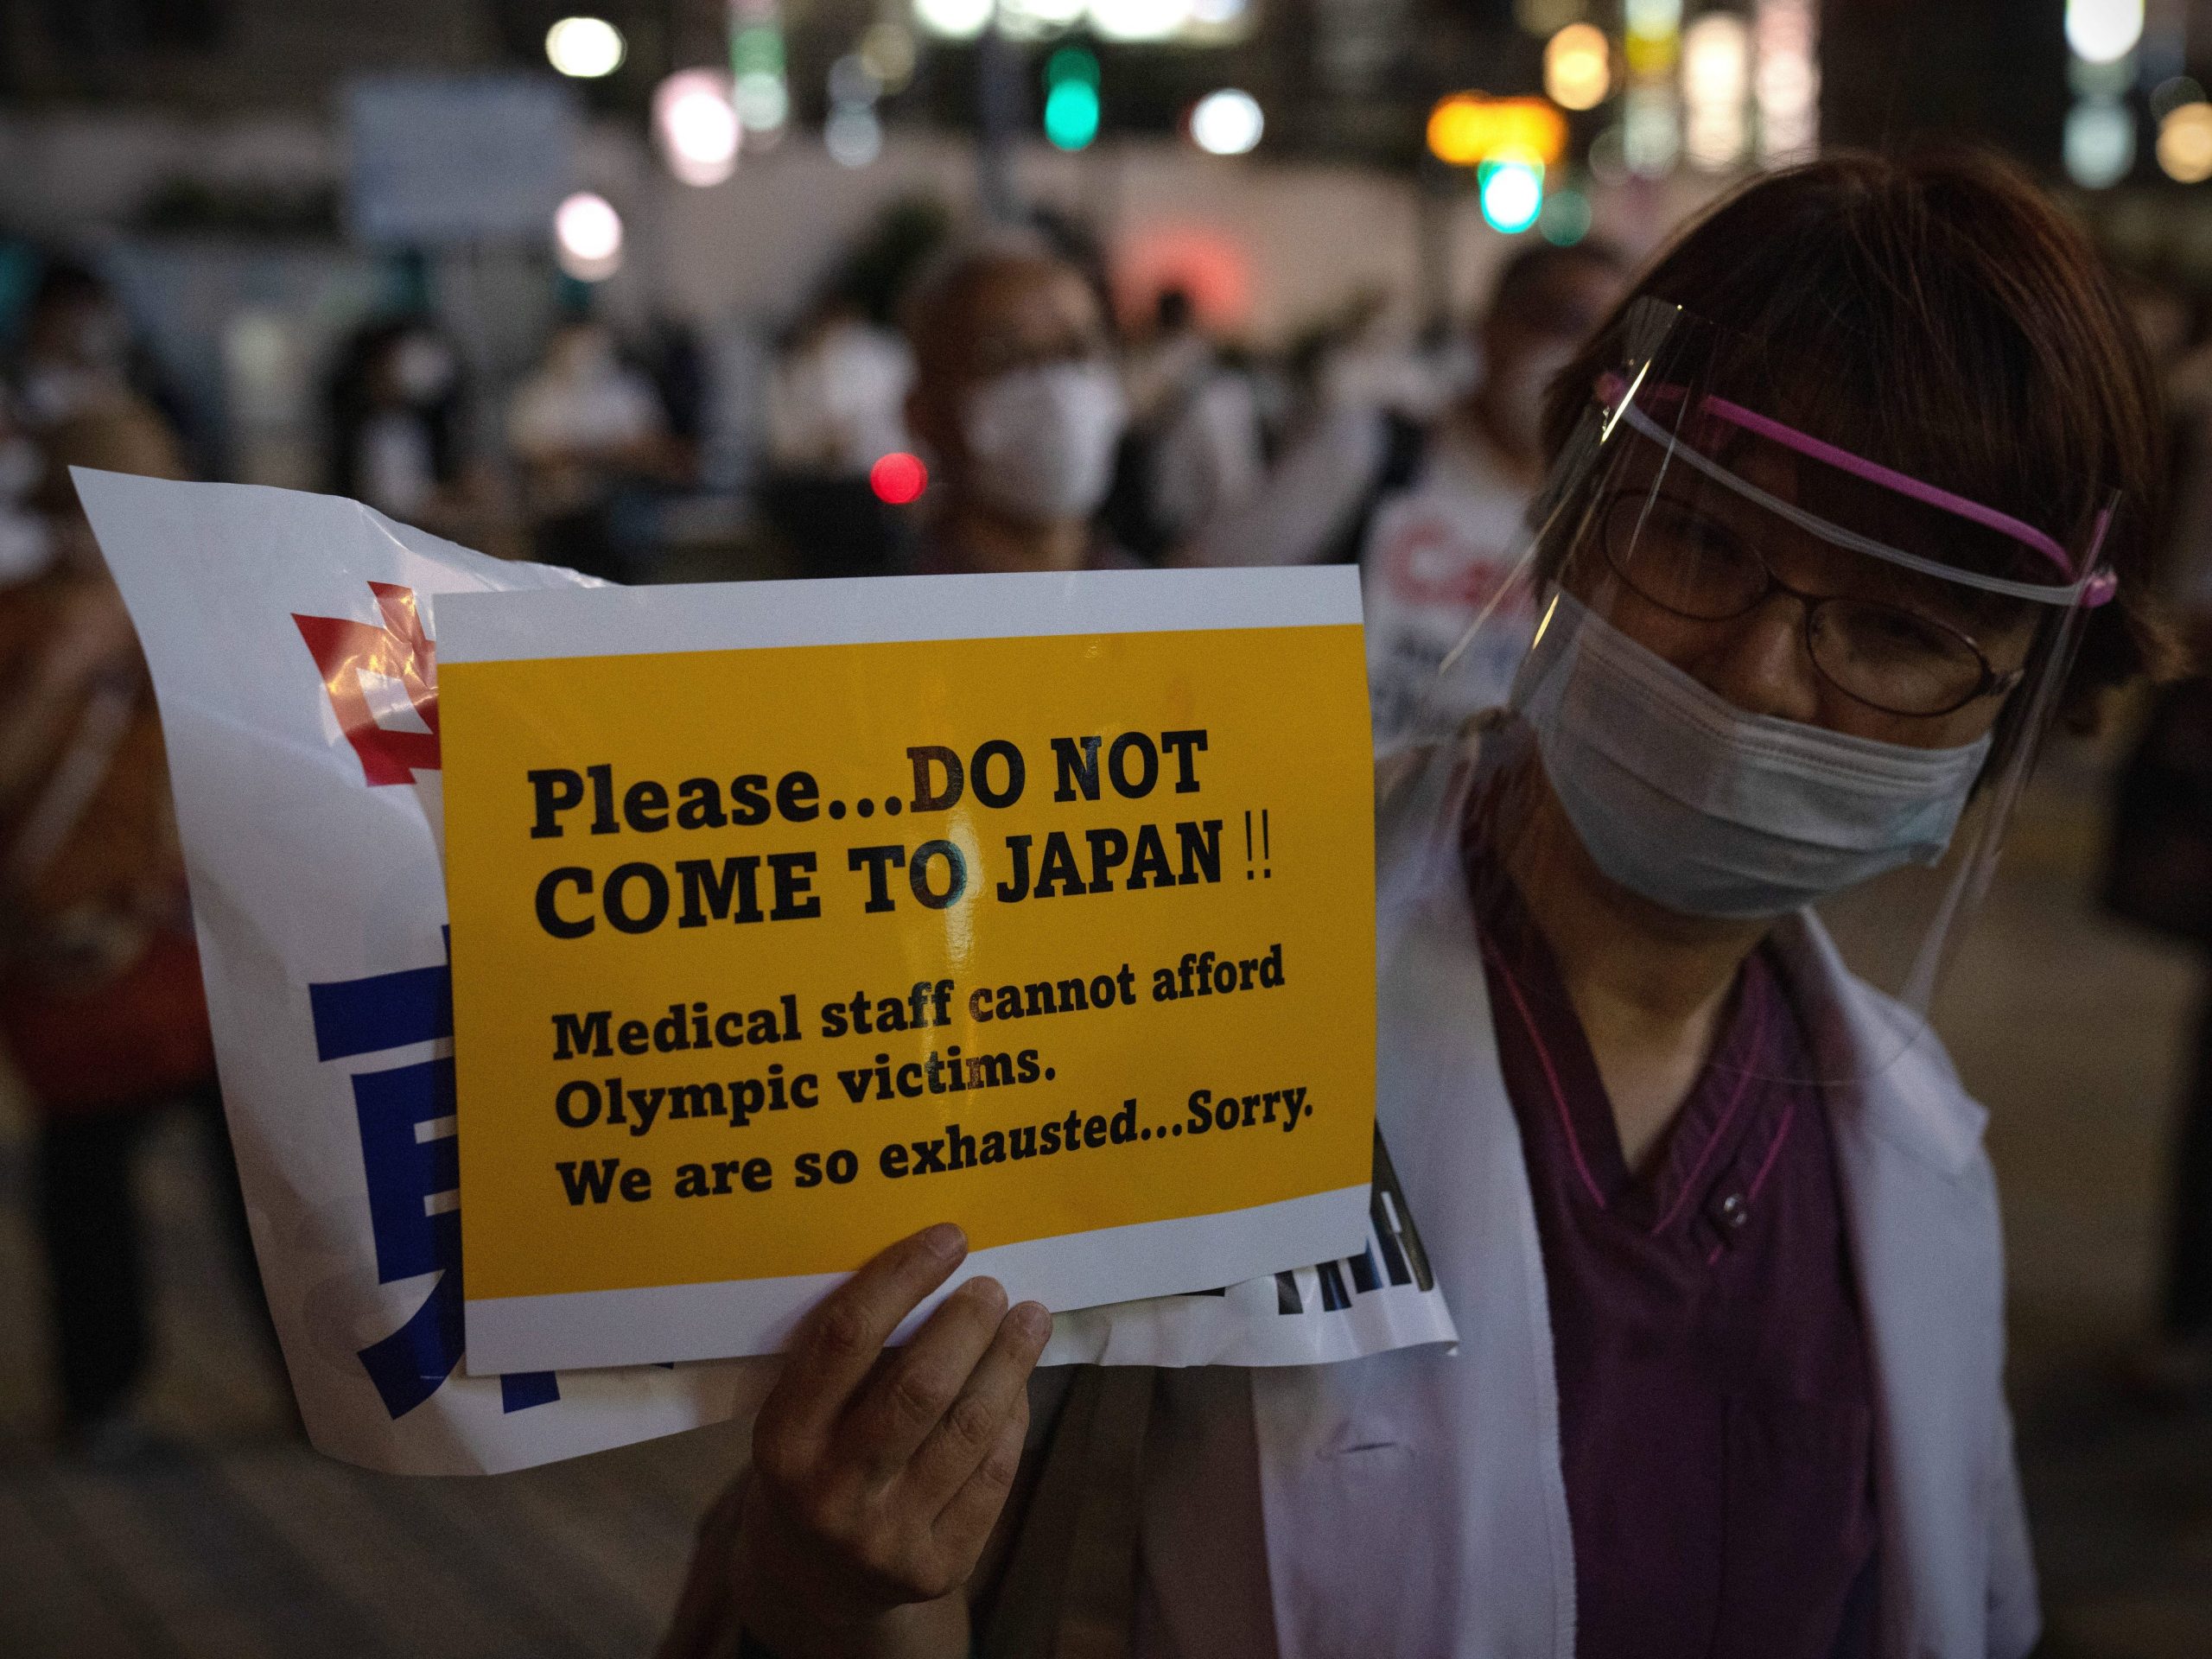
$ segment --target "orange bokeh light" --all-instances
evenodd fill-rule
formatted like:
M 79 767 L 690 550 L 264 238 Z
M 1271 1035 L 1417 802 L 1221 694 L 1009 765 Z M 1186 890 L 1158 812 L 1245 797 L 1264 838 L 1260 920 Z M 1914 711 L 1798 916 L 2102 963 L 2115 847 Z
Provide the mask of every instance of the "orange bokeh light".
M 1430 151 L 1448 164 L 1472 167 L 1486 160 L 1512 159 L 1554 164 L 1565 152 L 1568 136 L 1566 118 L 1559 109 L 1545 99 L 1535 98 L 1489 98 L 1475 92 L 1460 92 L 1440 100 L 1432 111 L 1427 134 Z

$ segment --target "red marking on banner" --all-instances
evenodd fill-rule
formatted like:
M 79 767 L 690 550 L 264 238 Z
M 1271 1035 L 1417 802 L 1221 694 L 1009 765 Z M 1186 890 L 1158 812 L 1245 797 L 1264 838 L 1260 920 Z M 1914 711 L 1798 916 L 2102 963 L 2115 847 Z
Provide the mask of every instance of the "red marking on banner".
M 438 769 L 441 764 L 434 643 L 423 633 L 413 589 L 372 581 L 368 585 L 385 622 L 383 627 L 351 620 L 294 614 L 293 619 L 315 663 L 343 733 L 360 760 L 366 784 L 372 787 L 411 783 L 415 771 Z M 372 674 L 400 684 L 427 731 L 391 728 L 379 724 L 362 683 L 363 674 Z

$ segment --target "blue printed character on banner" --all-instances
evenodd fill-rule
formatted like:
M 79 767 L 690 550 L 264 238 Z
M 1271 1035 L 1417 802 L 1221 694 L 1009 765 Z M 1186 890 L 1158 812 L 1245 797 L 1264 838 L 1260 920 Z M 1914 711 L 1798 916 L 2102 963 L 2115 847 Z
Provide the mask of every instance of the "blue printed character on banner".
M 379 1284 L 436 1274 L 426 1300 L 397 1330 L 359 1351 L 359 1357 L 390 1414 L 397 1420 L 420 1405 L 444 1384 L 463 1357 L 463 1319 L 454 1061 L 449 1055 L 353 1074 L 352 1079 Z M 450 1038 L 453 1029 L 449 966 L 441 964 L 308 987 L 319 1059 L 327 1064 Z M 552 1372 L 501 1376 L 503 1409 L 512 1412 L 556 1401 L 560 1391 Z

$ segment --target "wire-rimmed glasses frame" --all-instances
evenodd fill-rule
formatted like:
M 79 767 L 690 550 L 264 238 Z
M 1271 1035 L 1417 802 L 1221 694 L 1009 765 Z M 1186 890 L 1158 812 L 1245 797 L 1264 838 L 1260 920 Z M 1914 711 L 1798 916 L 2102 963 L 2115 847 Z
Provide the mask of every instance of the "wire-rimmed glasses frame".
M 1683 504 L 1639 492 L 1618 491 L 1599 504 L 1599 546 L 1609 569 L 1637 597 L 1668 614 L 1692 621 L 1724 622 L 1751 614 L 1779 591 L 1800 602 L 1804 646 L 1815 671 L 1843 695 L 1879 712 L 1904 718 L 1936 718 L 1955 712 L 1977 701 L 2009 693 L 2024 677 L 2024 668 L 1999 671 L 1974 637 L 1952 624 L 1909 607 L 1850 595 L 1816 594 L 1782 580 L 1761 552 L 1719 521 Z M 1643 580 L 1635 572 L 1634 543 L 1649 534 L 1655 509 L 1696 518 L 1702 532 L 1723 540 L 1739 569 L 1757 569 L 1764 578 L 1754 592 L 1745 583 L 1748 597 L 1729 601 L 1724 608 L 1688 608 L 1682 594 L 1653 591 L 1648 560 Z M 1823 660 L 1823 619 L 1828 639 L 1841 639 L 1885 627 L 1917 630 L 1931 642 L 1927 658 L 1956 663 L 1962 680 L 1958 690 L 1921 703 L 1887 700 Z

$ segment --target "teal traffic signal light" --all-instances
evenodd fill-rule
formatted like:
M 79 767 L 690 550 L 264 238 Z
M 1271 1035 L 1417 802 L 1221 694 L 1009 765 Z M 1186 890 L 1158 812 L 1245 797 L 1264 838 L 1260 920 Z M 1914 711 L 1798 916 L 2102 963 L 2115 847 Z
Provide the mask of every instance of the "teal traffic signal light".
M 1493 228 L 1505 234 L 1518 234 L 1536 223 L 1544 206 L 1544 166 L 1540 161 L 1515 157 L 1483 162 L 1478 168 L 1479 204 L 1484 219 Z
M 1101 124 L 1100 66 L 1095 54 L 1080 47 L 1065 47 L 1052 53 L 1044 71 L 1045 98 L 1042 121 L 1048 141 L 1063 151 L 1075 152 L 1088 148 L 1096 138 Z

